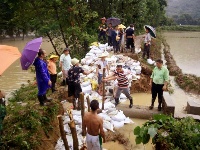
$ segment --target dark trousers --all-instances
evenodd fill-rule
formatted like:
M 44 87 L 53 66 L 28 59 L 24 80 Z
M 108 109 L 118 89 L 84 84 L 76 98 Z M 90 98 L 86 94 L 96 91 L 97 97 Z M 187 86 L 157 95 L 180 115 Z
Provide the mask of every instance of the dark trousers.
M 108 46 L 112 46 L 112 37 L 110 36 L 108 36 Z
M 146 45 L 145 43 L 144 46 L 143 57 L 144 59 L 146 54 L 147 55 L 147 59 L 149 59 L 150 55 L 150 44 Z
M 98 41 L 100 42 L 101 41 L 101 37 L 103 37 L 103 41 L 106 42 L 106 32 L 104 31 L 100 31 L 98 37 Z
M 113 45 L 114 53 L 121 51 L 120 50 L 120 41 L 115 41 L 114 43 L 113 41 Z
M 135 48 L 134 43 L 134 42 L 133 38 L 127 38 L 126 43 L 126 48 L 129 49 L 130 49 L 130 46 L 132 50 L 133 49 Z
M 52 87 L 51 88 L 53 93 L 55 90 L 55 84 L 57 80 L 57 74 L 50 74 L 50 79 L 52 83 Z
M 161 103 L 163 98 L 163 89 L 162 89 L 164 85 L 165 84 L 158 84 L 152 83 L 152 90 L 151 88 L 152 95 L 152 99 L 154 102 L 158 94 L 158 102 Z

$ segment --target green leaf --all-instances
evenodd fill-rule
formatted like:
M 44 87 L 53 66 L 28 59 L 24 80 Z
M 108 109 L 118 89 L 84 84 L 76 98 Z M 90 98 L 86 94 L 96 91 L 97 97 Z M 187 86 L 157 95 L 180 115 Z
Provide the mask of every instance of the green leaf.
M 148 134 L 144 134 L 142 139 L 142 143 L 145 144 L 147 144 L 148 143 L 150 139 L 150 135 Z
M 148 134 L 153 138 L 157 133 L 157 128 L 152 127 L 148 129 Z
M 134 135 L 139 135 L 140 133 L 140 127 L 138 125 L 134 130 Z
M 143 139 L 139 136 L 137 136 L 135 140 L 136 144 L 141 144 L 142 140 Z

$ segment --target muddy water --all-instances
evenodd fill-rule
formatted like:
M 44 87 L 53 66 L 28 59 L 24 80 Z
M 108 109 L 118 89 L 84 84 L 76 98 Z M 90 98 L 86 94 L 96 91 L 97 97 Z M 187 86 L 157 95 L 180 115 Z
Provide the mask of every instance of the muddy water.
M 21 68 L 20 61 L 19 59 L 11 65 L 0 77 L 0 89 L 6 92 L 6 94 L 9 94 L 12 91 L 19 88 L 21 85 L 22 84 L 26 84 L 28 80 L 34 80 L 32 79 L 36 76 L 32 73 L 29 72 L 31 71 L 23 71 Z M 20 39 L 12 40 L 5 40 L 0 42 L 1 45 L 8 45 L 18 47 L 19 51 L 23 51 L 22 50 L 28 41 L 32 39 L 30 38 L 28 38 L 24 40 L 24 41 Z M 41 47 L 45 49 L 48 52 L 46 53 L 50 53 L 53 49 L 50 43 L 45 39 L 44 39 Z M 10 95 L 6 95 L 8 96 Z
M 167 42 L 170 46 L 170 50 L 174 57 L 177 63 L 177 64 L 183 71 L 185 73 L 196 74 L 194 75 L 200 76 L 200 65 L 199 67 L 200 61 L 200 32 L 165 32 L 164 35 L 167 41 Z
M 147 120 L 132 118 L 132 120 L 134 123 L 135 124 L 130 124 L 126 125 L 123 127 L 119 129 L 119 132 L 124 134 L 125 137 L 129 139 L 131 144 L 131 149 L 129 150 L 153 150 L 153 145 L 151 143 L 151 139 L 150 142 L 148 144 L 144 145 L 141 144 L 137 145 L 136 146 L 135 139 L 136 138 L 135 135 L 133 133 L 134 128 L 137 126 L 142 126 L 142 124 L 144 124 Z M 108 150 L 125 150 L 124 146 L 121 143 L 120 145 L 117 141 L 115 142 L 108 142 L 103 144 L 103 148 L 104 148 Z

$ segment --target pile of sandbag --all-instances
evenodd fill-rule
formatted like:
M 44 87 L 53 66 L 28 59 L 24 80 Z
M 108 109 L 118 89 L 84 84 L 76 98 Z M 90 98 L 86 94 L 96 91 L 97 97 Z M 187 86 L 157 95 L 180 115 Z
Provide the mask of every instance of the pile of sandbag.
M 100 110 L 102 106 L 102 96 L 95 91 L 97 87 L 96 64 L 99 59 L 98 57 L 103 53 L 107 53 L 108 57 L 106 59 L 110 67 L 109 74 L 113 73 L 116 69 L 116 65 L 121 64 L 125 73 L 127 76 L 131 87 L 132 80 L 140 79 L 141 69 L 140 62 L 132 59 L 129 57 L 121 55 L 111 55 L 106 51 L 111 49 L 113 47 L 110 47 L 106 44 L 98 44 L 98 46 L 91 46 L 89 51 L 86 55 L 81 61 L 82 68 L 88 71 L 92 71 L 92 73 L 86 76 L 82 74 L 80 75 L 81 82 L 81 86 L 82 90 L 85 95 L 85 111 L 87 111 L 87 103 L 86 96 L 91 100 L 95 99 L 99 101 Z M 118 85 L 117 80 L 110 82 L 110 85 L 106 85 L 106 93 L 104 105 L 104 109 L 101 114 L 97 114 L 103 118 L 103 128 L 105 132 L 110 131 L 114 132 L 115 129 L 123 127 L 126 124 L 133 123 L 131 119 L 125 116 L 122 111 L 116 109 L 114 103 L 113 93 L 110 92 Z M 79 147 L 81 147 L 83 143 L 82 134 L 81 136 L 82 130 L 82 124 L 81 111 L 72 110 L 73 118 L 75 122 L 76 126 L 77 134 L 79 142 Z M 64 128 L 70 149 L 73 149 L 73 142 L 70 129 L 68 125 L 70 119 L 67 113 L 64 114 L 63 119 Z M 59 139 L 55 148 L 57 150 L 64 150 L 64 145 L 62 139 Z M 126 96 L 122 93 L 120 96 L 120 102 L 123 102 L 127 100 Z

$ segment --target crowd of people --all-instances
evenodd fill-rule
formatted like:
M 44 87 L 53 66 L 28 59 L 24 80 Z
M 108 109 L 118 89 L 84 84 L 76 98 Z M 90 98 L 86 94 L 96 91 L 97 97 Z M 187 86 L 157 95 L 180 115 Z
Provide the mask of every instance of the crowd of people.
M 44 60 L 46 56 L 46 51 L 40 48 L 38 55 L 33 64 L 35 67 L 37 84 L 38 88 L 38 99 L 41 106 L 47 105 L 53 99 L 47 98 L 46 94 L 48 89 L 51 88 L 52 92 L 56 92 L 57 69 L 56 64 L 59 58 L 57 55 L 51 55 L 49 60 L 47 62 Z M 79 96 L 82 91 L 81 87 L 80 78 L 80 74 L 88 75 L 92 72 L 83 69 L 79 64 L 79 60 L 75 58 L 71 59 L 70 52 L 70 48 L 65 48 L 62 55 L 60 56 L 59 65 L 62 71 L 63 82 L 61 84 L 65 86 L 68 85 L 68 96 L 73 98 L 73 107 L 75 110 L 79 106 L 78 101 Z M 96 65 L 96 75 L 98 78 L 98 93 L 101 94 L 102 86 L 102 82 L 108 82 L 112 80 L 117 80 L 118 84 L 114 94 L 115 103 L 116 107 L 119 103 L 119 98 L 122 91 L 130 101 L 129 109 L 133 107 L 133 99 L 130 94 L 130 91 L 128 87 L 129 84 L 127 76 L 123 70 L 123 66 L 119 64 L 116 67 L 116 71 L 110 74 L 108 62 L 106 60 L 107 55 L 103 53 L 99 56 L 99 60 Z M 102 18 L 101 17 L 102 23 L 99 27 L 99 33 L 98 38 L 100 41 L 102 37 L 105 42 L 108 36 L 108 45 L 113 47 L 114 53 L 122 52 L 121 48 L 120 50 L 122 38 L 126 38 L 126 49 L 130 49 L 134 54 L 135 50 L 134 39 L 135 39 L 133 23 L 125 30 L 118 25 L 113 28 L 111 23 L 107 26 L 106 21 L 106 17 Z M 83 135 L 87 137 L 87 142 L 88 150 L 100 150 L 101 146 L 99 143 L 99 133 L 103 139 L 103 142 L 105 142 L 105 137 L 103 129 L 103 120 L 97 115 L 97 111 L 99 108 L 99 104 L 97 100 L 92 100 L 90 106 L 92 111 L 85 114 L 83 122 Z M 162 101 L 163 93 L 167 88 L 169 77 L 169 73 L 166 67 L 163 66 L 163 61 L 160 59 L 156 61 L 156 66 L 153 70 L 150 81 L 149 85 L 151 86 L 152 100 L 151 105 L 148 109 L 153 109 L 155 100 L 158 94 L 158 111 L 161 111 L 162 105 Z M 146 27 L 146 33 L 144 39 L 144 48 L 143 59 L 146 54 L 148 59 L 149 57 L 151 41 L 151 36 L 148 29 Z M 103 70 L 105 67 L 106 73 L 103 77 Z

